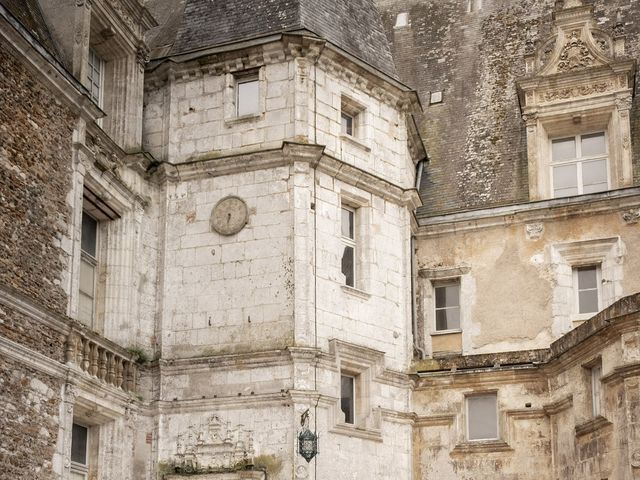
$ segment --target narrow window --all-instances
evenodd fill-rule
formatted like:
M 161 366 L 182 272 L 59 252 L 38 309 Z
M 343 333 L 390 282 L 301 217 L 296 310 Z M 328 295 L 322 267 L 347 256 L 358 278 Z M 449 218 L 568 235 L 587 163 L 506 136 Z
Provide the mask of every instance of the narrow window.
M 436 331 L 440 331 L 460 329 L 460 284 L 457 279 L 455 282 L 449 282 L 441 284 L 437 284 L 434 288 L 435 294 L 435 309 Z
M 345 423 L 354 424 L 355 414 L 355 378 L 350 376 L 342 375 L 341 378 L 341 409 L 344 414 L 345 419 Z
M 355 210 L 344 206 L 341 209 L 341 233 L 343 248 L 341 267 L 341 271 L 345 278 L 345 285 L 355 288 L 355 282 L 356 270 L 355 265 L 356 251 L 355 228 Z
M 88 476 L 88 428 L 79 424 L 73 423 L 72 430 L 71 453 L 71 480 L 86 480 Z
M 404 13 L 399 13 L 396 18 L 396 22 L 394 26 L 394 28 L 398 28 L 405 27 L 409 25 L 409 14 L 406 12 L 402 12 Z
M 467 397 L 467 412 L 468 440 L 494 440 L 498 438 L 497 396 L 497 394 L 494 393 L 490 394 L 476 395 Z
M 96 273 L 98 264 L 97 259 L 98 223 L 94 218 L 83 212 L 82 217 L 81 246 L 81 256 L 79 286 L 79 320 L 92 327 L 93 325 L 95 305 Z
M 595 313 L 599 311 L 599 280 L 600 274 L 598 265 L 577 267 L 573 269 L 574 279 L 574 283 L 576 292 L 577 312 L 581 314 Z
M 89 51 L 88 70 L 87 72 L 88 88 L 92 99 L 98 106 L 103 107 L 103 95 L 104 73 L 104 62 L 92 48 Z
M 590 134 L 552 140 L 551 145 L 553 192 L 555 198 L 606 191 L 609 187 L 608 176 L 608 158 L 605 132 Z
M 591 383 L 592 405 L 592 413 L 594 417 L 601 415 L 601 386 L 602 368 L 600 364 L 591 368 Z
M 248 76 L 236 77 L 236 110 L 237 116 L 254 115 L 259 113 L 259 81 L 257 75 L 252 75 Z
M 353 127 L 354 123 L 354 118 L 350 115 L 342 111 L 341 116 L 341 133 L 344 135 L 354 136 L 354 131 Z

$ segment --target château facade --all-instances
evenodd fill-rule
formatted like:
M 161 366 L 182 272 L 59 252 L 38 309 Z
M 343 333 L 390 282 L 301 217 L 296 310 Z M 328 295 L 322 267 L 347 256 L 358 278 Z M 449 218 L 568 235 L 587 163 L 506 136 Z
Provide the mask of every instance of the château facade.
M 0 0 L 0 473 L 0 479 L 128 480 L 353 479 L 539 479 L 634 480 L 640 475 L 640 112 L 635 96 L 637 60 L 640 55 L 640 7 L 632 0 L 274 0 L 269 2 L 190 0 Z

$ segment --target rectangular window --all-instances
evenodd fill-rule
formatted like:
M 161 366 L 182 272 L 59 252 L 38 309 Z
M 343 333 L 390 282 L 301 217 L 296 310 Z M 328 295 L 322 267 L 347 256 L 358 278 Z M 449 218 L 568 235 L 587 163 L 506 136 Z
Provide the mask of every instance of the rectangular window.
M 355 210 L 349 207 L 341 206 L 341 233 L 343 248 L 341 267 L 342 274 L 345 276 L 345 285 L 355 287 L 356 267 L 356 249 L 355 226 Z
M 78 316 L 79 320 L 88 325 L 93 327 L 94 313 L 95 307 L 96 273 L 98 265 L 97 256 L 98 228 L 98 222 L 84 211 L 82 217 L 81 244 L 81 256 L 79 286 L 79 305 Z
M 104 62 L 92 48 L 89 51 L 88 70 L 87 72 L 88 88 L 92 99 L 98 106 L 103 107 L 103 95 L 104 73 Z
M 573 268 L 574 283 L 574 287 L 576 295 L 576 309 L 577 313 L 582 314 L 595 313 L 599 311 L 600 297 L 600 269 L 599 265 L 584 266 Z
M 345 423 L 354 424 L 355 422 L 355 378 L 350 376 L 341 375 L 341 409 L 344 414 L 345 419 Z
M 255 115 L 261 111 L 259 107 L 260 103 L 259 89 L 260 83 L 257 75 L 244 76 L 236 77 L 236 116 Z
M 590 134 L 552 140 L 551 145 L 552 172 L 554 198 L 605 191 L 609 189 L 608 172 L 608 158 L 606 136 L 604 132 Z
M 439 284 L 434 285 L 435 301 L 435 309 L 436 331 L 455 330 L 460 328 L 460 283 L 457 279 L 456 281 Z
M 498 438 L 497 393 L 490 393 L 492 394 L 475 395 L 467 397 L 466 401 L 467 405 L 467 416 L 468 440 L 494 440 Z
M 353 136 L 353 130 L 354 118 L 346 113 L 342 112 L 341 115 L 341 133 L 345 135 Z
M 73 423 L 72 430 L 71 453 L 71 480 L 85 480 L 88 476 L 88 428 L 79 424 Z
M 602 368 L 600 364 L 591 368 L 591 383 L 592 405 L 592 413 L 594 417 L 601 415 L 601 386 Z

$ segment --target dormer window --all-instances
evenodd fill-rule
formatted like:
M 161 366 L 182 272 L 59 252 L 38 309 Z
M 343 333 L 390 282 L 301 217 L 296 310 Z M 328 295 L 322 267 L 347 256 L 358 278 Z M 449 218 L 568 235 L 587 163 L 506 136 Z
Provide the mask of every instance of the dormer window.
M 553 34 L 541 42 L 539 47 L 526 53 L 526 73 L 518 82 L 520 101 L 526 127 L 527 143 L 529 200 L 538 200 L 594 193 L 631 186 L 633 182 L 631 147 L 630 111 L 632 106 L 635 65 L 633 60 L 625 56 L 624 37 L 613 37 L 597 27 L 592 6 L 565 2 L 564 7 L 556 11 Z
M 604 132 L 581 135 L 551 140 L 551 159 L 553 194 L 555 198 L 609 190 L 608 171 L 608 160 L 606 136 Z

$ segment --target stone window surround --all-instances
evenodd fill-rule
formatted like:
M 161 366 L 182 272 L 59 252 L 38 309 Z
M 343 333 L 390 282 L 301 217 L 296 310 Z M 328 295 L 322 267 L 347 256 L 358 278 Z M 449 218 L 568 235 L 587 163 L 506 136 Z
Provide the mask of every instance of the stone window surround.
M 374 408 L 372 401 L 373 394 L 372 390 L 374 380 L 382 371 L 384 367 L 384 353 L 364 347 L 354 345 L 332 338 L 329 342 L 330 351 L 335 355 L 336 361 L 337 383 L 336 387 L 338 394 L 330 410 L 330 414 L 334 425 L 329 432 L 354 436 L 358 436 L 370 440 L 381 441 L 380 424 L 381 420 L 379 409 Z M 350 424 L 344 422 L 344 415 L 340 406 L 341 379 L 343 375 L 353 377 L 355 390 L 354 423 Z
M 79 292 L 79 280 L 81 257 L 81 232 L 82 212 L 86 211 L 98 220 L 98 266 L 96 283 L 93 330 L 105 334 L 105 312 L 107 308 L 106 301 L 109 288 L 107 280 L 108 262 L 108 257 L 120 249 L 123 244 L 122 232 L 117 228 L 123 216 L 130 216 L 134 210 L 134 197 L 128 197 L 126 192 L 115 185 L 108 175 L 104 175 L 91 161 L 93 152 L 82 146 L 77 154 L 80 161 L 76 164 L 73 198 L 74 220 L 73 247 L 69 273 L 71 280 L 71 286 L 69 296 L 68 316 L 78 319 Z M 121 280 L 124 284 L 128 282 Z
M 239 123 L 251 122 L 264 118 L 266 110 L 266 75 L 264 67 L 258 67 L 233 71 L 225 74 L 225 86 L 223 98 L 224 121 L 225 126 L 229 128 Z M 240 116 L 237 115 L 237 97 L 238 93 L 237 89 L 238 81 L 244 78 L 256 76 L 258 81 L 259 99 L 258 112 Z
M 341 107 L 339 113 L 340 117 L 338 121 L 341 126 L 341 116 L 343 112 L 353 119 L 353 135 L 342 133 L 342 127 L 340 138 L 344 141 L 353 144 L 367 152 L 371 151 L 370 145 L 371 141 L 371 114 L 366 107 L 349 96 L 343 93 L 341 96 Z
M 586 265 L 600 265 L 601 279 L 601 288 L 600 309 L 605 308 L 622 296 L 622 266 L 626 251 L 625 247 L 620 237 L 610 237 L 584 240 L 552 245 L 550 247 L 551 260 L 556 276 L 556 284 L 553 290 L 553 298 L 552 313 L 555 320 L 559 320 L 562 327 L 562 332 L 554 332 L 554 335 L 565 333 L 578 324 L 595 315 L 591 313 L 579 315 L 575 313 L 575 287 L 573 273 L 575 267 Z
M 608 163 L 609 189 L 614 189 L 630 186 L 632 181 L 631 162 L 628 143 L 629 135 L 623 133 L 629 131 L 628 111 L 622 116 L 621 110 L 614 105 L 610 105 L 587 113 L 580 109 L 544 116 L 527 117 L 527 136 L 529 163 L 530 200 L 553 198 L 552 166 L 551 157 L 551 143 L 553 139 L 601 131 L 605 132 L 608 152 Z M 627 124 L 625 129 L 622 124 L 625 119 Z
M 370 200 L 355 193 L 342 189 L 339 193 L 339 211 L 336 236 L 342 240 L 341 229 L 341 210 L 343 206 L 348 208 L 354 211 L 355 232 L 355 272 L 354 287 L 347 286 L 342 281 L 342 288 L 346 293 L 350 293 L 360 297 L 369 298 L 371 270 L 370 261 L 370 241 L 371 215 Z M 341 248 L 345 244 L 341 241 Z
M 457 353 L 463 352 L 463 341 L 462 336 L 465 329 L 466 319 L 471 307 L 467 300 L 471 297 L 470 292 L 470 280 L 469 275 L 470 269 L 467 265 L 457 267 L 448 267 L 424 268 L 419 270 L 418 274 L 421 279 L 425 279 L 429 282 L 422 282 L 421 286 L 423 303 L 425 339 L 428 339 L 425 346 L 428 352 L 432 355 L 439 352 L 434 352 L 434 344 L 441 341 L 435 337 L 450 337 L 449 341 L 460 345 L 460 349 Z M 435 320 L 435 288 L 439 283 L 452 281 L 457 280 L 460 285 L 460 328 L 458 329 L 437 331 Z M 440 352 L 443 353 L 452 353 L 450 352 Z

